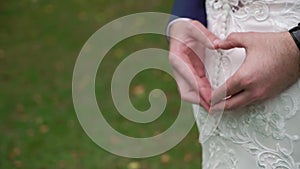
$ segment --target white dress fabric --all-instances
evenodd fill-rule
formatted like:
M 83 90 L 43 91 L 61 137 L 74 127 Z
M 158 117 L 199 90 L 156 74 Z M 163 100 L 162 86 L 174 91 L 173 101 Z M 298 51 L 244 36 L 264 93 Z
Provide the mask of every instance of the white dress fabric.
M 298 82 L 275 98 L 256 105 L 252 105 L 242 109 L 223 113 L 221 120 L 217 124 L 213 132 L 206 130 L 211 130 L 210 125 L 215 125 L 206 122 L 208 115 L 204 109 L 194 104 L 194 112 L 197 124 L 200 131 L 200 135 L 206 132 L 210 133 L 209 138 L 205 140 L 201 140 L 203 151 L 203 169 L 300 169 L 300 80 Z M 286 31 L 296 25 L 300 22 L 300 0 L 206 0 L 207 15 L 208 23 L 208 29 L 221 38 L 225 38 L 232 32 L 271 32 Z M 220 53 L 206 51 L 205 63 L 208 73 L 209 78 L 213 88 L 218 87 L 240 67 L 245 57 L 245 53 L 244 49 L 233 49 Z M 222 72 L 217 70 L 222 68 Z

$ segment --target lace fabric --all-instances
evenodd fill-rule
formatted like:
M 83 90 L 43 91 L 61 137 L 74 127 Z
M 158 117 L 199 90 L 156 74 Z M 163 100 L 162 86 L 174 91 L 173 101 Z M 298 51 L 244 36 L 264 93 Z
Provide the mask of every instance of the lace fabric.
M 217 128 L 208 140 L 201 140 L 203 149 L 203 168 L 208 169 L 300 169 L 300 81 L 275 98 L 259 104 L 246 107 L 242 109 L 224 113 Z M 249 31 L 268 32 L 286 31 L 295 25 L 300 21 L 300 0 L 207 0 L 206 2 L 208 21 L 208 28 L 221 38 L 225 38 L 232 32 L 245 32 Z M 219 86 L 238 69 L 244 60 L 246 52 L 242 49 L 234 49 L 220 53 L 206 52 L 206 58 L 205 63 L 212 86 L 215 88 Z M 208 115 L 201 107 L 194 105 L 194 112 L 199 130 L 203 133 L 208 128 L 204 128 L 205 122 Z M 217 69 L 225 70 L 223 75 Z

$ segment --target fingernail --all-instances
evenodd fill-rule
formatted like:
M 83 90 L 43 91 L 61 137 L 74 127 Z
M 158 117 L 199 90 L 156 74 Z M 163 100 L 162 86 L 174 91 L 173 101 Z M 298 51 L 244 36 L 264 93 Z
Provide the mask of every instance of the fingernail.
M 213 41 L 214 47 L 217 48 L 218 48 L 219 44 L 221 41 L 220 39 L 217 39 Z

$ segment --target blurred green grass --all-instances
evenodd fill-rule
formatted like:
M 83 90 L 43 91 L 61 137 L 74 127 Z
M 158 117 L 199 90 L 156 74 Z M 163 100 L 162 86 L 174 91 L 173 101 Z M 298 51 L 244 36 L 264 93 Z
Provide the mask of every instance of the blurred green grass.
M 67 168 L 89 169 L 93 168 L 108 169 L 158 169 L 162 168 L 166 169 L 183 168 L 196 169 L 200 168 L 201 148 L 197 141 L 198 134 L 195 126 L 186 138 L 176 147 L 162 155 L 144 159 L 129 159 L 113 155 L 103 150 L 90 140 L 81 127 L 78 121 L 73 107 L 71 90 L 72 82 L 72 73 L 76 59 L 84 43 L 94 32 L 107 23 L 122 16 L 138 12 L 152 11 L 169 13 L 173 1 L 150 0 L 146 1 L 130 0 L 122 1 L 112 0 L 108 1 L 100 0 L 85 1 L 81 0 L 65 1 L 51 0 L 25 0 L 19 1 L 14 0 L 10 1 L 0 1 L 0 151 L 0 169 L 22 168 L 29 169 Z M 159 71 L 152 70 L 142 72 L 133 80 L 130 91 L 133 104 L 139 109 L 144 110 L 148 108 L 149 104 L 147 100 L 149 92 L 155 88 L 160 88 L 165 91 L 168 98 L 168 104 L 165 112 L 160 118 L 152 123 L 143 125 L 130 122 L 121 116 L 114 107 L 109 89 L 111 77 L 115 67 L 127 56 L 137 50 L 152 47 L 167 49 L 168 45 L 164 37 L 156 35 L 139 35 L 127 39 L 118 44 L 107 54 L 98 72 L 96 83 L 97 100 L 105 117 L 110 124 L 119 131 L 125 134 L 138 137 L 147 137 L 161 132 L 168 128 L 176 118 L 179 100 L 175 81 L 170 77 Z

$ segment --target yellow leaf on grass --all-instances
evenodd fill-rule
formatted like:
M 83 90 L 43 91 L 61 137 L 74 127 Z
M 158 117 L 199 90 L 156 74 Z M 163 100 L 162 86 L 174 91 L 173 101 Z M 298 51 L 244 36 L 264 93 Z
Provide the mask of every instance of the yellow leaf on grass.
M 140 169 L 141 167 L 140 163 L 138 162 L 130 162 L 127 167 L 129 168 L 127 169 Z
M 168 154 L 163 154 L 165 155 L 162 155 L 160 159 L 161 161 L 161 163 L 165 164 L 169 163 L 171 158 L 170 157 Z
M 143 85 L 138 85 L 134 87 L 133 90 L 133 94 L 136 96 L 140 96 L 144 95 L 145 91 L 145 86 Z
M 49 127 L 46 125 L 41 125 L 39 128 L 41 133 L 45 134 L 46 133 L 49 131 Z

